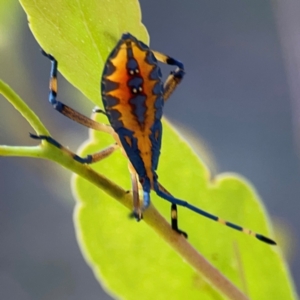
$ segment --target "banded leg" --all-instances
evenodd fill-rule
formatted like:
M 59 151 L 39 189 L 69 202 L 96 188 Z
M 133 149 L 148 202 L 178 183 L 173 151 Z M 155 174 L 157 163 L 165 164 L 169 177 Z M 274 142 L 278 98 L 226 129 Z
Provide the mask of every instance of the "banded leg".
M 157 60 L 162 62 L 166 64 L 178 66 L 175 70 L 176 71 L 171 71 L 170 75 L 169 75 L 164 84 L 164 88 L 163 97 L 164 101 L 167 101 L 170 96 L 182 80 L 185 74 L 184 67 L 184 65 L 179 61 L 162 53 L 156 51 L 152 51 Z
M 83 164 L 91 164 L 99 161 L 107 157 L 112 154 L 115 150 L 119 148 L 117 144 L 113 144 L 106 148 L 94 154 L 88 155 L 85 157 L 81 157 L 71 151 L 56 141 L 56 140 L 49 136 L 41 135 L 40 136 L 36 135 L 30 133 L 30 137 L 34 139 L 43 140 L 47 141 L 47 142 L 68 154 L 76 161 Z
M 172 203 L 171 206 L 171 225 L 172 229 L 182 235 L 186 238 L 188 238 L 188 237 L 187 233 L 183 231 L 178 228 L 178 220 L 177 205 L 174 203 Z M 157 184 L 160 186 L 158 186 L 161 191 L 173 197 L 160 183 Z
M 132 185 L 133 201 L 133 212 L 130 217 L 134 217 L 139 222 L 142 218 L 142 211 L 146 209 L 149 205 L 151 201 L 149 201 L 141 207 L 140 203 L 139 194 L 139 189 L 138 176 L 136 172 L 130 162 L 129 162 L 128 166 L 130 173 Z M 186 239 L 188 237 L 186 233 L 178 228 L 177 209 L 177 208 L 176 204 L 172 204 L 171 207 L 171 225 L 172 229 L 178 233 L 183 235 Z M 162 186 L 159 187 L 168 193 Z M 150 197 L 148 192 L 146 197 Z
M 182 235 L 186 238 L 188 238 L 188 234 L 187 233 L 183 231 L 178 228 L 178 220 L 177 205 L 175 204 L 171 204 L 171 225 L 173 230 Z
M 169 75 L 164 84 L 163 98 L 165 102 L 166 102 L 177 87 L 182 80 L 185 74 L 184 67 L 184 65 L 179 61 L 173 58 L 159 52 L 155 51 L 153 51 L 153 53 L 157 60 L 170 65 L 174 65 L 178 67 L 174 70 L 176 71 L 171 71 L 170 75 Z M 178 228 L 177 209 L 177 208 L 176 204 L 172 204 L 171 207 L 171 223 L 172 229 L 180 234 L 184 235 L 186 239 L 188 236 L 186 232 L 182 231 Z M 165 192 L 169 194 L 161 185 L 160 188 L 163 188 Z
M 128 163 L 128 167 L 130 174 L 132 186 L 133 202 L 133 213 L 130 215 L 133 217 L 138 221 L 140 221 L 142 218 L 142 211 L 140 203 L 139 192 L 139 186 L 137 174 L 129 160 Z
M 49 86 L 50 91 L 48 99 L 52 106 L 56 110 L 67 117 L 84 126 L 95 130 L 105 132 L 111 134 L 114 130 L 108 125 L 102 124 L 95 121 L 87 117 L 76 111 L 70 107 L 57 100 L 57 73 L 58 63 L 56 59 L 52 55 L 48 54 L 42 50 L 43 55 L 50 59 L 51 63 L 50 79 Z
M 52 105 L 54 109 L 67 117 L 84 126 L 95 130 L 108 133 L 113 135 L 114 132 L 111 126 L 99 123 L 85 116 L 66 105 L 61 102 L 57 100 L 57 71 L 58 63 L 52 55 L 48 54 L 42 50 L 43 55 L 50 59 L 51 63 L 50 79 L 49 86 L 50 91 L 49 94 L 49 101 Z M 112 145 L 107 148 L 102 150 L 97 153 L 82 158 L 63 146 L 50 136 L 38 136 L 33 134 L 29 134 L 32 138 L 41 140 L 45 140 L 54 146 L 62 150 L 67 153 L 71 156 L 77 161 L 83 164 L 85 163 L 88 164 L 94 163 L 103 159 L 108 156 L 112 153 L 118 148 L 117 144 Z
M 194 206 L 187 202 L 176 198 L 166 193 L 158 186 L 156 186 L 155 189 L 157 195 L 173 204 L 179 205 L 187 208 L 205 217 L 220 223 L 231 228 L 235 230 L 237 230 L 257 238 L 259 240 L 268 244 L 275 245 L 276 245 L 276 242 L 271 239 L 260 234 L 256 233 L 251 230 L 242 227 L 233 223 L 226 221 L 199 208 L 195 206 Z

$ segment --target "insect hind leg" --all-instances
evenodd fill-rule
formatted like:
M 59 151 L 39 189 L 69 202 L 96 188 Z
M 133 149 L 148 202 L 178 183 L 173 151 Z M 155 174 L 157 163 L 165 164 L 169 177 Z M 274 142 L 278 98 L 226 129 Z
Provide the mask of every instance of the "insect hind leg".
M 157 195 L 173 204 L 176 204 L 187 208 L 196 213 L 214 221 L 238 231 L 240 231 L 248 235 L 255 237 L 259 240 L 268 244 L 275 245 L 276 245 L 276 242 L 269 238 L 245 228 L 230 222 L 224 220 L 201 209 L 188 203 L 188 202 L 175 198 L 156 187 L 155 191 L 156 191 Z
M 178 228 L 178 218 L 177 209 L 177 205 L 172 203 L 171 206 L 171 226 L 173 230 L 182 235 L 186 238 L 188 238 L 188 237 L 187 233 L 183 231 Z
M 182 235 L 186 238 L 188 238 L 188 237 L 187 233 L 179 229 L 178 224 L 178 217 L 177 206 L 175 203 L 171 203 L 171 226 L 173 230 Z M 159 183 L 158 184 L 158 189 L 162 192 L 169 195 L 170 197 L 174 197 Z

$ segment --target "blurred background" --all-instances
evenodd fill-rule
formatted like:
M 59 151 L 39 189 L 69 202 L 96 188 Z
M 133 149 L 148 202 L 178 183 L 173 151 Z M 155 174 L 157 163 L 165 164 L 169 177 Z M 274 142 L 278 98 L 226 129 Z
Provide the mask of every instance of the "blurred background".
M 211 158 L 209 164 L 214 175 L 221 172 L 236 172 L 247 178 L 256 188 L 264 202 L 275 225 L 276 239 L 281 242 L 299 293 L 300 289 L 300 257 L 296 255 L 299 250 L 300 171 L 299 167 L 300 139 L 300 3 L 296 0 L 274 1 L 220 1 L 141 0 L 143 20 L 150 34 L 152 48 L 173 56 L 184 62 L 187 74 L 184 80 L 165 107 L 165 115 L 187 136 L 193 135 L 193 140 L 201 141 L 202 145 Z M 69 184 L 71 173 L 49 162 L 22 158 L 6 158 L 0 157 L 0 299 L 32 299 L 92 299 L 111 299 L 101 288 L 83 259 L 75 239 L 72 217 L 74 202 Z M 25 13 L 16 1 L 0 0 L 0 78 L 7 82 L 34 110 L 55 137 L 74 150 L 87 138 L 87 130 L 56 113 L 47 102 L 49 72 L 50 64 L 43 56 L 28 27 Z M 17 145 L 34 145 L 27 135 L 32 130 L 17 112 L 0 95 L 0 144 Z M 90 115 L 93 105 L 64 80 L 59 77 L 59 98 L 85 114 Z

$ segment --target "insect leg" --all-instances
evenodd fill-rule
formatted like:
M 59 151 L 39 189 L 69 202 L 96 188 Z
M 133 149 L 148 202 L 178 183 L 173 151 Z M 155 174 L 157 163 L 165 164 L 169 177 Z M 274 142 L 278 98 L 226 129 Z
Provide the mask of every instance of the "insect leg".
M 176 204 L 187 208 L 205 217 L 220 223 L 233 229 L 240 231 L 244 233 L 255 237 L 261 241 L 262 241 L 269 244 L 276 245 L 276 242 L 267 237 L 264 236 L 260 234 L 258 234 L 248 229 L 242 227 L 233 223 L 226 221 L 218 217 L 198 208 L 192 205 L 185 201 L 175 198 L 156 187 L 155 191 L 156 191 L 157 195 L 170 202 L 173 204 Z
M 80 163 L 85 164 L 91 164 L 99 161 L 107 157 L 113 153 L 117 148 L 118 150 L 118 146 L 116 143 L 111 145 L 104 149 L 94 154 L 88 155 L 85 157 L 81 157 L 77 155 L 71 151 L 67 148 L 63 146 L 54 139 L 52 137 L 43 135 L 35 135 L 30 133 L 30 137 L 34 139 L 43 140 L 47 141 L 47 142 L 56 147 L 60 149 L 64 152 L 68 154 L 75 160 Z
M 188 237 L 187 233 L 183 231 L 178 228 L 178 220 L 177 205 L 174 203 L 172 203 L 171 206 L 171 225 L 172 229 L 180 234 L 181 234 L 186 238 Z M 172 195 L 159 183 L 158 182 L 159 188 L 160 190 L 165 193 L 171 196 L 172 198 Z
M 163 98 L 166 102 L 182 80 L 185 74 L 184 67 L 184 65 L 179 61 L 162 53 L 156 51 L 152 51 L 157 60 L 170 65 L 174 65 L 178 67 L 174 70 L 176 71 L 171 71 L 170 75 L 169 75 L 164 84 Z M 177 215 L 177 209 L 176 204 L 172 204 L 171 207 L 171 221 L 172 229 L 183 235 L 187 238 L 187 234 L 179 229 L 178 230 Z
M 186 238 L 188 238 L 188 237 L 187 233 L 183 231 L 178 228 L 178 220 L 177 205 L 172 203 L 171 208 L 171 226 L 173 230 L 182 235 Z
M 67 117 L 84 126 L 93 129 L 111 134 L 113 129 L 107 125 L 99 123 L 87 117 L 76 111 L 70 107 L 57 100 L 57 73 L 58 63 L 56 59 L 52 55 L 48 54 L 42 50 L 43 55 L 50 59 L 51 63 L 50 79 L 49 86 L 50 91 L 49 94 L 49 101 L 55 110 L 56 110 Z
M 96 107 L 93 109 L 93 113 L 100 113 L 106 116 L 107 116 L 107 114 L 103 109 Z
M 42 49 L 42 54 L 50 59 L 51 63 L 50 80 L 49 86 L 50 90 L 49 95 L 49 102 L 52 104 L 53 108 L 67 117 L 86 127 L 91 128 L 95 130 L 105 132 L 111 134 L 114 132 L 111 126 L 99 123 L 81 114 L 68 106 L 57 100 L 57 71 L 58 63 L 52 55 L 46 53 Z M 63 146 L 50 136 L 41 136 L 30 134 L 32 138 L 41 140 L 45 140 L 54 146 L 62 150 L 67 153 L 71 156 L 77 161 L 83 163 L 90 164 L 101 160 L 108 156 L 119 147 L 115 144 L 104 149 L 97 153 L 82 158 Z
M 92 158 L 92 162 L 90 163 L 94 163 L 100 161 L 109 156 L 116 150 L 119 148 L 118 144 L 116 143 L 113 144 L 105 148 L 98 152 L 91 155 L 90 155 Z
M 163 97 L 164 101 L 167 101 L 170 96 L 176 88 L 183 78 L 185 74 L 184 67 L 184 65 L 179 61 L 162 53 L 156 51 L 152 51 L 157 60 L 170 65 L 174 65 L 178 67 L 173 71 L 171 71 L 170 75 L 169 75 L 164 84 L 164 88 Z
M 140 203 L 139 194 L 139 186 L 137 174 L 135 170 L 130 162 L 128 162 L 128 167 L 130 174 L 132 186 L 133 202 L 133 210 L 132 217 L 133 217 L 138 221 L 140 221 L 142 218 L 142 211 Z

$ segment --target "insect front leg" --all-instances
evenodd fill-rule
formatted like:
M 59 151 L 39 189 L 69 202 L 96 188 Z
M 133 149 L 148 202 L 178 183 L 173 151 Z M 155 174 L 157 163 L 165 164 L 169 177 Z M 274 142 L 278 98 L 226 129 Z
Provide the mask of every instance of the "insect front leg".
M 53 108 L 62 114 L 76 122 L 84 126 L 98 131 L 105 132 L 111 134 L 114 130 L 108 125 L 99 123 L 83 115 L 72 108 L 68 106 L 57 100 L 57 77 L 58 63 L 56 59 L 51 55 L 42 50 L 43 55 L 50 59 L 51 65 L 49 87 L 50 90 L 48 99 Z
M 58 62 L 53 56 L 43 51 L 42 50 L 42 54 L 49 58 L 51 62 L 50 80 L 49 85 L 50 90 L 49 95 L 49 102 L 52 104 L 53 108 L 67 117 L 86 127 L 99 131 L 111 134 L 115 133 L 111 126 L 99 123 L 85 116 L 66 105 L 61 102 L 57 100 L 57 72 Z M 99 161 L 103 159 L 113 153 L 118 147 L 116 143 L 94 154 L 88 155 L 85 157 L 81 157 L 77 155 L 62 145 L 50 136 L 41 135 L 41 136 L 30 134 L 30 137 L 35 139 L 44 140 L 56 147 L 67 153 L 77 161 L 83 164 L 91 164 Z
M 162 53 L 156 51 L 152 51 L 157 60 L 162 62 L 166 64 L 178 66 L 177 67 L 174 71 L 171 71 L 170 75 L 169 75 L 164 84 L 163 98 L 166 102 L 170 96 L 174 91 L 182 80 L 185 74 L 184 65 L 179 61 L 173 58 Z

